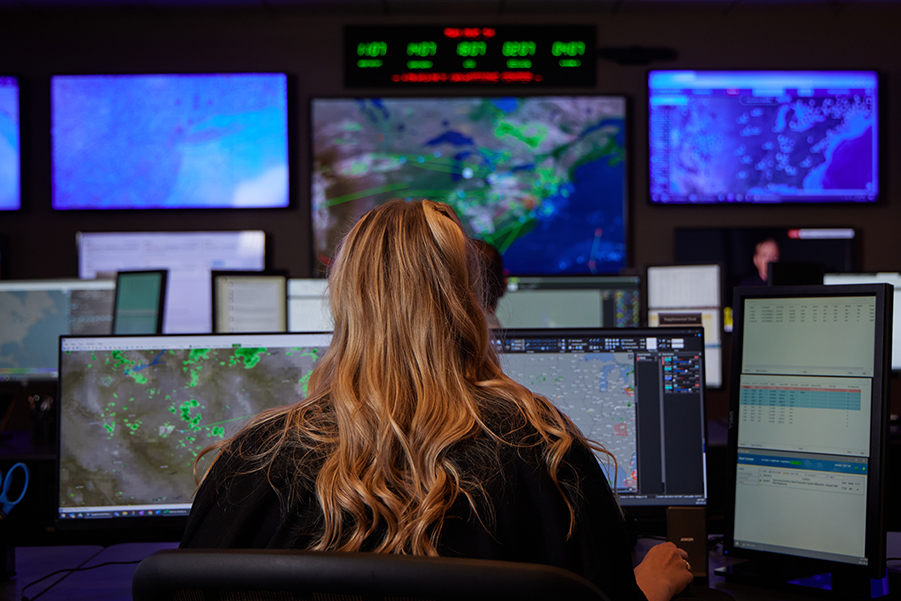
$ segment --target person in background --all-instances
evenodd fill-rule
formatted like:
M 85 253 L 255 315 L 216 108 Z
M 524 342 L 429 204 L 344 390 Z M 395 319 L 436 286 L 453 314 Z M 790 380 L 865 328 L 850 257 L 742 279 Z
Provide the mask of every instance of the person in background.
M 494 329 L 503 328 L 496 314 L 496 310 L 500 299 L 506 291 L 506 278 L 501 254 L 494 246 L 482 240 L 473 238 L 472 242 L 478 252 L 482 278 L 482 285 L 481 289 L 485 313 L 488 327 Z
M 685 553 L 670 542 L 654 546 L 634 571 L 622 513 L 592 450 L 605 451 L 583 437 L 575 425 L 546 399 L 534 394 L 504 374 L 494 351 L 479 296 L 481 273 L 477 253 L 449 206 L 425 200 L 406 203 L 396 199 L 366 213 L 344 239 L 328 278 L 334 326 L 333 342 L 315 366 L 309 381 L 309 396 L 295 403 L 261 412 L 232 437 L 206 448 L 200 455 L 219 451 L 198 487 L 181 547 L 207 548 L 294 548 L 327 551 L 356 551 L 478 558 L 540 563 L 562 567 L 591 580 L 612 599 L 666 601 L 693 580 Z
M 778 244 L 775 239 L 770 238 L 760 242 L 755 246 L 755 250 L 752 261 L 756 269 L 755 273 L 743 279 L 739 283 L 740 286 L 766 286 L 768 283 L 768 267 L 769 263 L 779 261 L 780 250 Z

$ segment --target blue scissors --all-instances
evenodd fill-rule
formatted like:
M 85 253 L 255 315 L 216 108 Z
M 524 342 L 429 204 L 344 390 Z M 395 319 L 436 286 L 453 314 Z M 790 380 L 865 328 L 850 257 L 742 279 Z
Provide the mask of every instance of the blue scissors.
M 0 471 L 0 480 L 2 480 L 2 489 L 0 489 L 0 519 L 5 518 L 13 507 L 19 503 L 24 497 L 28 487 L 29 481 L 29 468 L 24 464 L 20 462 L 13 465 L 9 470 L 4 478 Z M 20 468 L 24 475 L 24 482 L 21 487 L 21 491 L 16 499 L 12 500 L 8 496 L 14 480 L 13 475 L 17 468 Z

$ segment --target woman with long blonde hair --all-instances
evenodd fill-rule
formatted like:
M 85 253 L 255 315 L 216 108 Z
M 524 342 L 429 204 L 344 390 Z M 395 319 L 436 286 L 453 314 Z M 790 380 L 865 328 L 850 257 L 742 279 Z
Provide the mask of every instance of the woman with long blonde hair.
M 449 206 L 425 200 L 412 202 L 392 201 L 365 214 L 343 241 L 329 275 L 329 286 L 334 328 L 332 343 L 311 374 L 307 399 L 260 413 L 233 437 L 204 451 L 219 451 L 198 490 L 181 547 L 269 547 L 475 557 L 550 564 L 569 569 L 593 581 L 612 599 L 667 599 L 691 582 L 683 553 L 670 544 L 656 546 L 634 572 L 621 514 L 604 476 L 586 441 L 572 422 L 550 404 L 506 376 L 493 349 L 479 297 L 478 257 Z

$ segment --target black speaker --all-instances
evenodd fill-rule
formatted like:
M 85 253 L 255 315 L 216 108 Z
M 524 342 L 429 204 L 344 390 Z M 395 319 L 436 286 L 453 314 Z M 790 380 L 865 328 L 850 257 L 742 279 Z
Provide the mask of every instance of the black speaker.
M 667 507 L 667 540 L 671 542 L 688 553 L 692 573 L 696 581 L 700 579 L 706 581 L 708 577 L 708 557 L 706 519 L 706 507 Z

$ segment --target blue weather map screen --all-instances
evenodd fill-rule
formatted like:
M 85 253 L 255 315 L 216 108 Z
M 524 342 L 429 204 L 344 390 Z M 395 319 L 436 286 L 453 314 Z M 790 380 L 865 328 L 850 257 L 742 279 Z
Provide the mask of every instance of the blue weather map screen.
M 269 208 L 289 206 L 287 95 L 286 75 L 281 73 L 243 74 L 191 74 L 54 76 L 51 80 L 52 110 L 52 200 L 54 209 Z
M 329 264 L 338 241 L 363 213 L 392 198 L 428 198 L 454 207 L 469 235 L 486 240 L 502 253 L 506 270 L 513 275 L 590 274 L 617 273 L 625 264 L 625 100 L 621 97 L 585 96 L 315 99 L 312 105 L 313 148 L 312 201 L 315 252 L 320 262 Z
M 0 210 L 16 210 L 21 209 L 20 156 L 19 93 L 17 77 L 0 76 Z
M 649 75 L 649 123 L 650 199 L 656 203 L 777 203 L 874 202 L 878 200 L 878 75 L 871 71 L 652 71 Z

